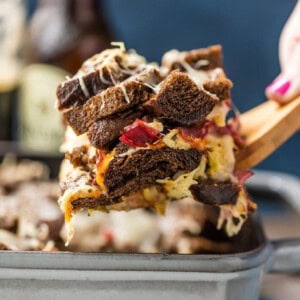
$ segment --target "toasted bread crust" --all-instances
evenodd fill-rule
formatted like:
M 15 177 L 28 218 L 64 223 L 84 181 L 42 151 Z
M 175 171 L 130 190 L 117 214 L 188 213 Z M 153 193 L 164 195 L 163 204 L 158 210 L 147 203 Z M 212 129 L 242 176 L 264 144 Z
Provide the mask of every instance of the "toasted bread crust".
M 74 106 L 78 106 L 82 105 L 92 97 L 100 93 L 107 88 L 122 82 L 132 75 L 139 73 L 140 69 L 145 67 L 146 62 L 145 59 L 134 52 L 124 52 L 120 49 L 108 49 L 95 55 L 84 62 L 75 76 L 59 85 L 57 89 L 57 105 L 59 110 L 67 109 Z
M 176 70 L 171 72 L 163 83 L 159 93 L 150 99 L 144 106 L 149 111 L 164 122 L 172 124 L 187 126 L 203 121 L 205 118 L 212 110 L 218 101 L 218 98 L 206 92 L 195 84 L 189 77 L 188 74 Z
M 146 84 L 147 80 L 150 80 L 155 83 L 159 83 L 161 80 L 160 72 L 155 68 L 151 68 L 146 70 L 145 70 L 135 77 L 130 78 L 119 85 L 114 86 L 107 89 L 101 93 L 94 96 L 81 106 L 76 106 L 64 113 L 64 119 L 66 123 L 72 127 L 76 134 L 80 135 L 88 131 L 91 126 L 97 121 L 105 117 L 124 111 L 150 99 L 153 93 L 153 89 Z
M 108 196 L 113 197 L 119 197 L 127 195 L 131 192 L 136 191 L 142 188 L 155 184 L 157 179 L 162 179 L 174 176 L 179 171 L 187 172 L 193 170 L 199 165 L 202 154 L 201 152 L 195 149 L 184 150 L 178 149 L 174 149 L 167 147 L 163 147 L 158 149 L 141 149 L 128 156 L 115 156 L 110 163 L 108 168 L 105 174 L 104 181 Z
M 119 203 L 121 202 L 121 198 L 110 198 L 105 195 L 101 195 L 100 197 L 96 198 L 79 198 L 71 202 L 74 209 L 94 209 L 103 207 Z
M 231 89 L 233 85 L 232 81 L 226 77 L 226 75 L 222 72 L 213 80 L 208 81 L 203 84 L 203 88 L 209 92 L 216 95 L 221 101 L 226 100 L 231 98 Z
M 223 182 L 203 181 L 199 181 L 198 183 L 191 186 L 190 189 L 195 200 L 203 203 L 209 205 L 221 205 L 230 204 L 232 205 L 236 204 L 240 188 L 237 184 L 230 182 Z
M 143 115 L 142 111 L 136 108 L 132 108 L 134 109 L 129 110 L 116 114 L 106 117 L 95 122 L 89 129 L 87 134 L 90 141 L 91 145 L 97 148 L 104 148 L 109 146 L 120 137 L 120 133 L 125 126 L 129 125 L 135 121 L 135 119 L 139 118 Z
M 170 52 L 168 52 L 163 56 L 162 61 L 162 66 L 170 71 L 177 69 L 183 71 L 185 71 L 184 65 L 183 67 L 182 62 L 183 60 L 196 70 L 209 70 L 217 68 L 223 68 L 223 62 L 222 49 L 221 45 L 214 45 L 207 48 L 203 48 L 197 49 L 190 51 L 177 52 L 177 56 L 173 54 L 170 60 Z M 207 61 L 207 64 L 196 64 L 200 61 Z
M 67 109 L 74 106 L 80 106 L 84 104 L 92 96 L 102 92 L 104 90 L 114 85 L 112 81 L 111 82 L 110 72 L 107 67 L 103 67 L 101 73 L 102 71 L 102 80 L 100 77 L 100 71 L 98 70 L 79 76 L 60 84 L 57 89 L 58 109 Z M 120 73 L 116 75 L 119 81 L 122 81 L 128 77 L 128 75 Z M 82 88 L 82 84 L 84 84 L 89 95 L 85 95 L 85 94 Z M 81 85 L 80 80 L 83 80 Z M 81 77 L 81 79 L 78 78 Z

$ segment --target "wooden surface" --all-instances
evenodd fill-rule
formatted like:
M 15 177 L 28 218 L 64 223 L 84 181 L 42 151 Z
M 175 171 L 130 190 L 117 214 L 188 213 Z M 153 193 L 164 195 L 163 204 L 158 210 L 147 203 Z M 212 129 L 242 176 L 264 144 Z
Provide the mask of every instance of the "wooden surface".
M 300 97 L 289 103 L 282 106 L 273 101 L 267 101 L 256 107 L 240 115 L 241 125 L 241 133 L 246 139 L 246 145 L 236 153 L 236 170 L 242 170 L 254 167 L 273 152 L 295 133 L 300 129 Z

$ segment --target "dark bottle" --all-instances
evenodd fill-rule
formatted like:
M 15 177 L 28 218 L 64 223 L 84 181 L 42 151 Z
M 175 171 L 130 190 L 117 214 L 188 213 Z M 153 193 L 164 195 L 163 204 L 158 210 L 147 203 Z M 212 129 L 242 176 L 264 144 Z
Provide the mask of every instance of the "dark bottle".
M 63 137 L 64 130 L 60 115 L 54 107 L 56 96 L 56 88 L 59 83 L 65 80 L 65 77 L 76 72 L 87 58 L 109 46 L 110 36 L 103 16 L 101 12 L 99 1 L 91 0 L 41 0 L 29 25 L 26 54 L 28 64 L 24 70 L 20 85 L 18 112 L 19 118 L 19 137 L 21 146 L 27 150 L 41 152 L 53 153 L 58 152 L 59 146 Z
M 19 0 L 1 0 L 0 3 L 0 140 L 11 140 L 13 135 L 13 117 L 15 94 L 16 87 L 20 76 L 22 65 L 21 49 L 23 45 L 23 41 L 25 20 L 25 9 L 23 1 Z
M 102 8 L 101 1 L 97 0 L 41 0 L 37 9 L 31 21 L 30 28 L 28 60 L 32 62 L 40 62 L 57 66 L 73 74 L 79 69 L 84 60 L 110 46 L 111 38 Z

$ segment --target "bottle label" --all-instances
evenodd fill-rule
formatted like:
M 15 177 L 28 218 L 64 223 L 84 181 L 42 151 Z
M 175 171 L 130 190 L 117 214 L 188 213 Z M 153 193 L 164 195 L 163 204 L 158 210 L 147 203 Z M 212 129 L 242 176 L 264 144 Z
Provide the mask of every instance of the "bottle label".
M 63 137 L 64 132 L 64 128 L 61 115 L 55 107 L 56 95 L 56 89 L 59 83 L 65 80 L 66 75 L 69 75 L 64 70 L 50 65 L 42 64 L 32 64 L 25 68 L 24 69 L 20 82 L 18 111 L 19 121 L 19 138 L 21 146 L 24 150 L 48 153 L 57 153 Z

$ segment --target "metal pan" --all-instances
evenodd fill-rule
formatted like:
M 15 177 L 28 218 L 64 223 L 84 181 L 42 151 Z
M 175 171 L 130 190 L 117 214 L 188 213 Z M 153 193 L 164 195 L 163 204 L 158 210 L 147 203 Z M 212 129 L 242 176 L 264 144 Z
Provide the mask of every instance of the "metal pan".
M 291 273 L 300 271 L 300 240 L 270 241 L 266 239 L 258 219 L 254 216 L 243 229 L 235 243 L 239 243 L 239 239 L 243 239 L 248 248 L 232 254 L 222 255 L 210 255 L 206 254 L 192 255 L 158 254 L 76 253 L 8 252 L 0 251 L 0 281 L 1 299 L 67 299 L 71 297 L 75 299 L 171 299 L 217 299 L 240 299 L 248 300 L 258 299 L 261 275 L 265 272 L 280 272 Z M 290 198 L 300 186 L 299 180 L 285 175 L 266 172 L 262 173 L 258 172 L 254 180 L 250 181 L 249 185 L 250 189 L 270 189 L 268 183 L 270 178 L 277 178 L 276 192 L 288 202 L 295 202 L 298 197 Z M 280 180 L 285 184 L 277 185 Z

